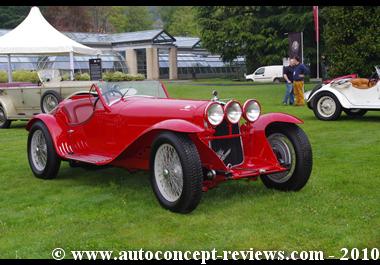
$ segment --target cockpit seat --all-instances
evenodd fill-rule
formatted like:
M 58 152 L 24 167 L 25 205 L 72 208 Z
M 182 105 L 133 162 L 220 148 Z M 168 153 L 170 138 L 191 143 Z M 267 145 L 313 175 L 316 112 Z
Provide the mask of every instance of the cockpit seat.
M 77 124 L 81 123 L 85 121 L 91 117 L 93 113 L 93 105 L 92 101 L 95 99 L 83 98 L 81 99 L 71 100 L 71 102 L 68 102 L 64 105 L 63 109 L 66 114 L 67 117 L 70 124 Z
M 355 78 L 350 80 L 350 83 L 351 81 L 353 87 L 360 89 L 367 89 L 371 88 L 376 85 L 377 82 L 375 81 L 370 81 L 369 79 L 365 78 Z

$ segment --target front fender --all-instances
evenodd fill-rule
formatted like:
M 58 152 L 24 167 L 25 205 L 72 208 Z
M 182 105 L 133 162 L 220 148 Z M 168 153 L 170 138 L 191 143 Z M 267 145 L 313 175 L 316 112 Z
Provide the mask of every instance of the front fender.
M 281 113 L 269 113 L 267 114 L 261 115 L 258 120 L 257 120 L 253 123 L 252 127 L 254 131 L 265 131 L 266 127 L 270 124 L 276 122 L 280 122 L 298 124 L 302 124 L 303 122 L 302 120 L 296 117 L 289 114 Z
M 61 127 L 54 116 L 47 114 L 39 114 L 35 116 L 30 120 L 29 121 L 26 126 L 26 130 L 28 131 L 31 129 L 32 125 L 38 121 L 40 121 L 44 123 L 49 131 L 50 134 L 54 144 L 55 149 L 57 153 L 60 157 L 64 156 L 58 147 L 58 143 L 64 137 L 62 128 Z
M 324 86 L 323 86 L 309 97 L 308 102 L 312 102 L 316 96 L 317 95 L 320 93 L 324 92 L 328 92 L 331 93 L 336 96 L 340 103 L 343 108 L 351 108 L 352 106 L 352 105 L 348 100 L 341 92 L 334 88 L 332 88 L 329 84 Z

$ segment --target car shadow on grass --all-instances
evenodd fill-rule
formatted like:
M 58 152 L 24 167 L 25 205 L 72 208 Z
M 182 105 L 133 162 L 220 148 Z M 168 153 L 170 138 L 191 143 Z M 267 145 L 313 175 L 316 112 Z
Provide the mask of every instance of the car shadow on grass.
M 106 186 L 116 185 L 119 191 L 126 191 L 132 189 L 138 191 L 144 192 L 148 189 L 151 190 L 149 171 L 140 171 L 133 173 L 131 173 L 124 169 L 111 167 L 95 169 L 71 168 L 68 166 L 63 166 L 59 172 L 56 181 L 65 181 L 67 185 L 71 186 L 80 185 L 97 186 L 102 185 Z M 224 203 L 235 198 L 250 197 L 260 198 L 270 196 L 272 196 L 275 191 L 268 189 L 262 184 L 260 180 L 256 181 L 249 181 L 245 179 L 240 180 L 227 181 L 208 191 L 203 193 L 203 200 L 205 200 L 209 203 L 215 204 Z
M 376 123 L 380 122 L 380 115 L 376 115 L 374 111 L 373 114 L 371 113 L 364 115 L 366 116 L 360 117 L 354 117 L 343 114 L 336 120 L 332 121 L 325 121 L 319 120 L 312 114 L 308 115 L 304 115 L 301 117 L 303 121 L 313 122 L 317 121 L 318 122 L 330 123 L 339 122 L 351 121 L 366 122 L 376 122 Z
M 66 162 L 62 162 L 60 170 L 57 177 L 57 180 L 72 180 L 72 183 L 75 183 L 93 185 L 105 184 L 106 185 L 112 182 L 115 183 L 119 183 L 121 186 L 126 185 L 134 185 L 141 186 L 149 183 L 149 175 L 142 171 L 138 171 L 134 173 L 131 173 L 126 170 L 120 168 L 112 167 L 102 167 L 84 168 L 78 167 L 72 168 L 68 166 Z

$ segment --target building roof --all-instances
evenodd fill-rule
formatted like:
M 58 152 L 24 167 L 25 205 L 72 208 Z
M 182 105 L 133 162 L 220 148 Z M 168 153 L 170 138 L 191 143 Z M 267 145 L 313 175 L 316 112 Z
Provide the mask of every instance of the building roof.
M 174 38 L 176 39 L 175 45 L 179 48 L 189 48 L 187 49 L 199 48 L 200 46 L 200 38 L 196 37 L 185 37 L 179 36 Z

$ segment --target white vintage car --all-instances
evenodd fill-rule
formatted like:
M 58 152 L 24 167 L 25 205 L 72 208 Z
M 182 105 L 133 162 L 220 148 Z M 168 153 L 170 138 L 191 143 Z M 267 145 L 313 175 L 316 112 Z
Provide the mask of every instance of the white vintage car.
M 42 112 L 47 113 L 56 107 L 60 101 L 75 92 L 82 91 L 88 92 L 93 82 L 94 81 L 61 81 L 62 79 L 59 70 L 39 70 L 38 74 L 40 81 L 38 84 L 28 83 L 4 83 L 0 84 L 0 128 L 8 128 L 13 120 L 29 120 L 34 115 Z
M 375 66 L 376 72 L 369 78 L 346 78 L 334 81 L 328 84 L 315 87 L 313 90 L 305 92 L 304 97 L 307 102 L 308 107 L 313 110 L 316 117 L 321 120 L 335 120 L 340 117 L 342 110 L 349 116 L 362 116 L 369 110 L 380 110 L 380 83 L 379 79 L 380 75 L 380 66 Z

